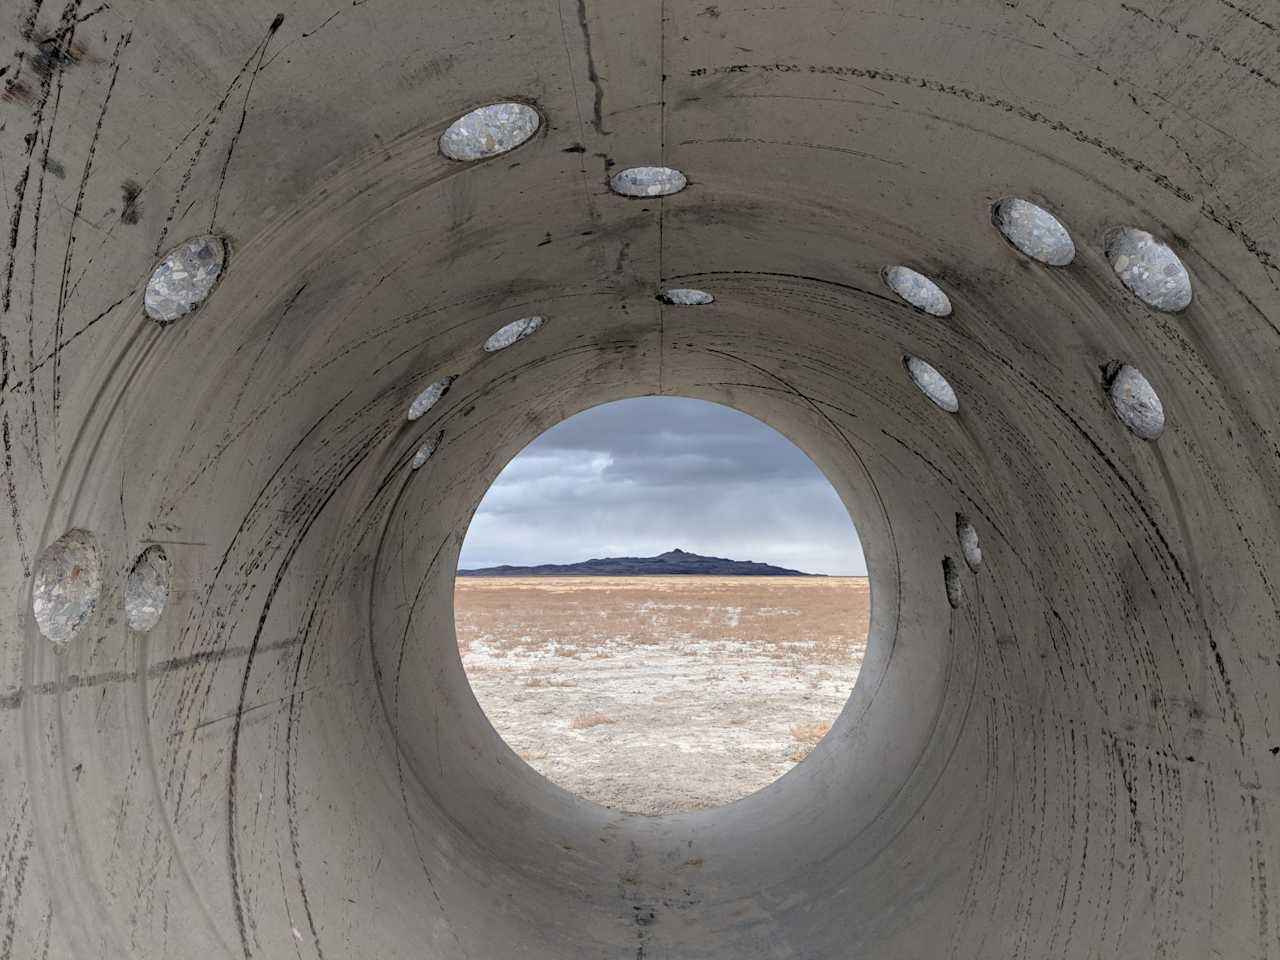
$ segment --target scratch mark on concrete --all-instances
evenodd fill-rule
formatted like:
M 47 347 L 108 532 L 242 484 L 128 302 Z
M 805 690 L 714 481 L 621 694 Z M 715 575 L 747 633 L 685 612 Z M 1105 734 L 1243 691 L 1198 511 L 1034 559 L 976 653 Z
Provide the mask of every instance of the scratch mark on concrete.
M 262 43 L 257 63 L 249 79 L 237 127 L 231 139 L 219 176 L 218 184 L 215 192 L 210 223 L 210 232 L 214 231 L 221 194 L 225 184 L 230 163 L 243 131 L 256 78 L 262 69 L 263 61 L 271 39 L 284 22 L 284 14 L 278 14 L 269 27 L 268 36 Z
M 588 77 L 594 88 L 593 111 L 592 125 L 600 135 L 609 135 L 610 131 L 606 130 L 603 125 L 603 89 L 601 80 L 594 57 L 587 10 L 586 5 L 586 0 L 578 0 L 578 21 L 583 37 L 584 50 L 587 58 L 588 70 Z
M 112 60 L 112 72 L 90 141 L 78 189 L 64 255 L 60 279 L 58 303 L 55 315 L 52 400 L 54 423 L 54 433 L 56 439 L 60 404 L 60 347 L 63 333 L 69 276 L 76 235 L 76 223 L 80 218 L 98 144 L 111 98 L 118 78 L 123 52 L 133 36 L 129 31 L 117 41 Z

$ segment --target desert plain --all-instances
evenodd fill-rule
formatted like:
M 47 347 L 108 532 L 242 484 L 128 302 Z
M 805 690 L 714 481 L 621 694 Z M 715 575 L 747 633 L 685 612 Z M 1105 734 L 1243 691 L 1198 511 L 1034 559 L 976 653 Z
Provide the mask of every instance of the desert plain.
M 761 789 L 804 760 L 841 712 L 861 666 L 866 646 L 870 604 L 868 580 L 860 577 L 641 577 L 468 577 L 455 580 L 455 619 L 461 659 L 480 706 L 512 749 L 540 773 L 583 799 L 623 812 L 656 815 L 721 806 Z

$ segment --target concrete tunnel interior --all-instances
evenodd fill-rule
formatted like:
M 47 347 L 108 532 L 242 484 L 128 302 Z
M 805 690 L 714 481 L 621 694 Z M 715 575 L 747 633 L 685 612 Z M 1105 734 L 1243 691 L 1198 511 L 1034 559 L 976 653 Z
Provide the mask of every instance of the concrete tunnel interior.
M 0 529 L 0 957 L 465 958 L 1280 958 L 1280 647 L 1277 643 L 1280 349 L 1280 10 L 1260 0 L 740 2 L 295 0 L 261 3 L 11 0 L 0 13 L 0 191 L 5 197 L 0 389 L 5 504 Z M 802 446 L 833 482 L 861 533 L 875 589 L 867 661 L 839 721 L 811 757 L 764 791 L 722 809 L 656 818 L 622 815 L 574 798 L 525 766 L 494 732 L 471 694 L 454 643 L 451 578 L 470 514 L 501 467 L 540 432 L 593 404 L 654 393 L 714 400 L 758 417 Z M 649 166 L 679 172 L 677 184 L 628 171 Z M 706 291 L 711 303 L 670 302 L 678 289 Z M 164 610 L 147 590 L 168 580 Z

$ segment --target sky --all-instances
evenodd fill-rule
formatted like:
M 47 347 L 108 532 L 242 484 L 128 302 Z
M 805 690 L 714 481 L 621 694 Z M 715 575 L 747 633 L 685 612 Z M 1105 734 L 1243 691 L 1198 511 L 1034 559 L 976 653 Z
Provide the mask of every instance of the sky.
M 799 448 L 762 422 L 724 406 L 687 398 L 647 397 L 609 403 L 573 416 L 541 435 L 512 460 L 487 492 L 468 530 L 459 564 L 463 569 L 512 564 L 566 563 L 601 557 L 656 555 L 677 547 L 698 554 L 770 563 L 811 573 L 866 576 L 864 554 L 846 509 L 824 476 Z

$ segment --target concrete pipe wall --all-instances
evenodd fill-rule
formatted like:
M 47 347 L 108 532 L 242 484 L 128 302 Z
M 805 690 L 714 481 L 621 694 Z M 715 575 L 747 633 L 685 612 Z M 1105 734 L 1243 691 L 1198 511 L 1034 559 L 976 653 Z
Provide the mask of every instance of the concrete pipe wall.
M 474 958 L 696 960 L 719 958 L 1280 958 L 1280 643 L 1277 639 L 1280 350 L 1280 10 L 1259 0 L 740 2 L 285 0 L 278 9 L 245 0 L 9 0 L 1 14 L 0 133 L 3 484 L 0 524 L 0 958 Z M 863 535 L 874 584 L 869 658 L 839 722 L 811 758 L 761 793 L 720 810 L 654 819 L 614 813 L 569 796 L 524 765 L 493 731 L 469 690 L 454 642 L 451 577 L 470 513 L 503 465 L 545 428 L 592 404 L 651 393 L 714 399 L 759 417 L 802 445 L 835 483 Z M 442 156 L 439 138 L 464 112 L 500 100 L 535 108 L 538 132 L 515 150 L 471 162 Z M 209 297 L 182 317 L 148 306 L 148 278 L 171 250 L 202 236 L 226 256 Z M 633 165 L 670 165 L 688 177 L 682 192 L 648 199 L 615 195 L 609 178 Z M 899 264 L 932 278 L 952 306 L 946 317 L 907 304 L 886 283 Z M 926 360 L 952 387 L 958 410 L 941 409 L 912 381 L 907 358 Z M 491 333 L 530 315 L 545 323 L 503 351 L 484 350 Z M 655 299 L 669 286 L 707 290 L 715 303 L 680 307 Z M 405 415 L 418 393 L 449 376 L 449 390 L 417 420 Z M 967 519 L 982 551 L 972 567 L 957 532 Z

